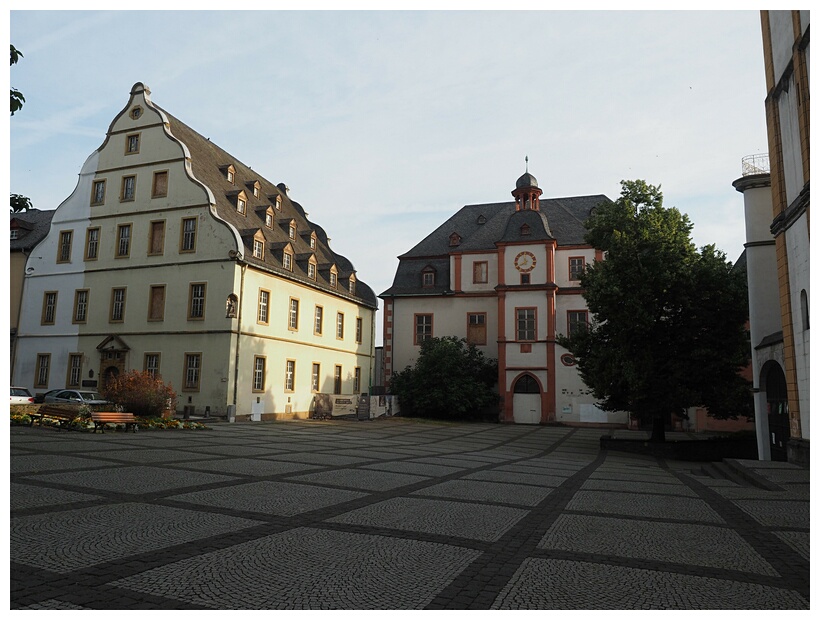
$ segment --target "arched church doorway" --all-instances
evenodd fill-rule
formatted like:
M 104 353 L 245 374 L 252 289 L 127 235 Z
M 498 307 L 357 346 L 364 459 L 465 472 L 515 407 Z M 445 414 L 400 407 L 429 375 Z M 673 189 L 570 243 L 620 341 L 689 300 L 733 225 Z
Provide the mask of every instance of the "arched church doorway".
M 761 370 L 761 384 L 765 386 L 769 432 L 769 438 L 771 457 L 772 461 L 787 461 L 787 445 L 790 435 L 788 397 L 785 376 L 781 367 L 778 363 L 770 360 L 766 362 Z
M 515 423 L 528 424 L 539 424 L 541 421 L 541 393 L 540 386 L 535 378 L 529 374 L 523 374 L 516 381 L 513 387 L 513 418 Z

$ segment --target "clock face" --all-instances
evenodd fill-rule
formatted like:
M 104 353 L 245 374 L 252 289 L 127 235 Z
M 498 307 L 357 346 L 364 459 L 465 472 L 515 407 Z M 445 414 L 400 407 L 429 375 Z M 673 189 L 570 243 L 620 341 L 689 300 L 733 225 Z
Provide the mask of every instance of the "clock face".
M 529 251 L 520 252 L 515 258 L 514 263 L 515 267 L 519 272 L 526 273 L 531 272 L 536 263 L 536 257 Z

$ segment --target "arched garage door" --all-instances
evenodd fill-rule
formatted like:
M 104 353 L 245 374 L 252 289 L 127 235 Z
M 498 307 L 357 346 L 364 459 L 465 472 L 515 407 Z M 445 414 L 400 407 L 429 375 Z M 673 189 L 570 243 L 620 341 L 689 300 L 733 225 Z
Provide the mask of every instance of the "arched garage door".
M 513 418 L 515 423 L 528 424 L 539 424 L 541 421 L 541 394 L 539 385 L 533 375 L 525 374 L 518 378 L 513 387 Z

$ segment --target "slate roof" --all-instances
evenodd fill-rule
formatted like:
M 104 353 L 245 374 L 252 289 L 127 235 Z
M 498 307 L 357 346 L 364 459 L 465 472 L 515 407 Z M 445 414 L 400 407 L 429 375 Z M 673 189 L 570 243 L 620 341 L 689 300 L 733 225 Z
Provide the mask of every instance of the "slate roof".
M 584 222 L 589 216 L 593 208 L 611 200 L 604 194 L 586 196 L 539 199 L 540 211 L 516 211 L 514 202 L 490 203 L 464 206 L 409 251 L 399 256 L 399 265 L 392 286 L 379 295 L 383 297 L 407 295 L 440 295 L 452 293 L 449 280 L 449 255 L 453 252 L 491 252 L 497 249 L 496 243 L 540 241 L 554 239 L 558 246 L 585 245 L 584 236 L 586 232 Z M 421 272 L 428 264 L 436 267 L 436 285 L 432 287 L 421 287 Z M 450 238 L 453 233 L 458 234 L 462 241 L 456 246 L 450 246 Z M 521 227 L 525 223 L 529 228 L 529 235 L 521 236 Z
M 372 308 L 378 308 L 378 302 L 374 292 L 367 284 L 357 279 L 355 294 L 351 295 L 341 284 L 355 269 L 348 259 L 329 248 L 327 235 L 322 228 L 308 219 L 302 206 L 288 197 L 284 183 L 274 184 L 169 113 L 163 108 L 156 106 L 167 116 L 172 134 L 188 147 L 191 157 L 191 166 L 194 176 L 211 189 L 215 198 L 217 214 L 240 231 L 245 248 L 241 251 L 245 262 L 281 276 L 324 290 Z M 272 247 L 283 247 L 289 241 L 296 254 L 313 253 L 319 263 L 336 263 L 339 274 L 340 286 L 334 289 L 320 272 L 314 281 L 307 276 L 306 267 L 294 261 L 293 271 L 284 270 L 280 261 L 268 249 Z M 253 257 L 253 234 L 260 229 L 267 243 L 263 259 Z M 280 223 L 292 219 L 297 223 L 297 239 L 290 239 Z M 236 210 L 235 197 L 243 189 L 247 198 L 245 215 Z M 272 229 L 265 226 L 265 208 L 273 205 L 274 224 Z M 313 230 L 317 236 L 316 250 L 311 250 L 306 232 Z M 234 183 L 229 182 L 224 171 L 231 163 L 235 170 Z M 254 181 L 260 184 L 259 197 L 254 196 L 252 189 Z M 276 209 L 276 196 L 281 196 L 281 210 Z
M 52 218 L 55 212 L 54 210 L 43 211 L 36 209 L 29 209 L 29 210 L 16 213 L 10 213 L 10 225 L 16 221 L 18 232 L 18 239 L 10 239 L 10 251 L 27 251 L 31 249 L 48 234 Z

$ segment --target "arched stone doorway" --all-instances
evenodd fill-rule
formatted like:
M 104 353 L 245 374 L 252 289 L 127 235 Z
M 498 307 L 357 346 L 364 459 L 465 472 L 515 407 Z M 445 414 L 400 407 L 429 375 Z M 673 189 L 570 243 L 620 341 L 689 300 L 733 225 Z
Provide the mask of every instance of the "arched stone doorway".
M 780 365 L 772 360 L 766 362 L 761 370 L 761 385 L 765 386 L 765 395 L 766 399 L 770 450 L 772 461 L 787 461 L 787 445 L 790 435 L 788 397 L 785 375 Z
M 539 424 L 541 421 L 541 400 L 542 398 L 540 386 L 537 380 L 531 374 L 522 374 L 515 382 L 513 389 L 513 419 L 515 423 L 526 424 Z

